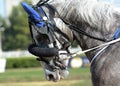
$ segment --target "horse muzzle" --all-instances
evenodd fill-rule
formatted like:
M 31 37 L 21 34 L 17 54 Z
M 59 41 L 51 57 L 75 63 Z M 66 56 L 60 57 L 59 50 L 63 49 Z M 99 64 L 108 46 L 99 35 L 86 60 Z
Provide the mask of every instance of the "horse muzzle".
M 66 70 L 62 71 L 64 70 L 60 71 L 61 70 L 50 71 L 46 69 L 45 70 L 45 76 L 48 81 L 52 81 L 56 82 L 61 80 L 62 79 L 66 78 L 69 74 L 70 73 Z

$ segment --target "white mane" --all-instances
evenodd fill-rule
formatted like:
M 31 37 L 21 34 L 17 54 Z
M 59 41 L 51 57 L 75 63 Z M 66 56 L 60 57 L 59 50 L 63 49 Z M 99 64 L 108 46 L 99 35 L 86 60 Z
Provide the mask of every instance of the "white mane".
M 115 18 L 113 14 L 115 13 L 115 7 L 109 3 L 98 0 L 66 0 L 66 3 L 64 4 L 59 12 L 60 12 L 60 15 L 67 19 L 73 18 L 75 18 L 71 20 L 86 22 L 91 26 L 97 28 L 108 28 L 110 24 L 115 22 Z

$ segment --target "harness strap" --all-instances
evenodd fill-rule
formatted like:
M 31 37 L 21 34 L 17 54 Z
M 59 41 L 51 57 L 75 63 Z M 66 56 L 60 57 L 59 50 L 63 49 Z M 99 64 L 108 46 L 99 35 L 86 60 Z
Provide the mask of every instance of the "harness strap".
M 92 64 L 93 62 L 97 57 L 99 55 L 103 53 L 103 51 L 109 47 L 109 45 L 107 45 L 105 46 L 96 53 L 96 54 L 92 59 L 90 63 Z
M 119 27 L 113 37 L 114 39 L 112 40 L 119 38 L 120 34 L 120 27 Z
M 49 1 L 50 0 L 40 0 L 37 4 L 37 6 L 39 6 L 43 5 Z
M 48 18 L 47 17 L 47 16 L 42 7 L 41 6 L 39 7 L 35 7 L 37 6 L 33 7 L 36 9 L 34 10 L 38 10 L 37 11 L 40 15 L 42 17 L 43 21 L 45 21 L 44 17 Z
M 107 46 L 108 45 L 110 45 L 120 41 L 120 38 L 113 40 L 109 42 L 105 43 L 95 47 L 82 51 L 79 51 L 70 55 L 75 56 L 76 56 L 76 55 L 84 53 L 89 52 L 96 49 Z
M 109 47 L 109 45 L 120 41 L 119 38 L 120 40 L 119 35 L 120 37 L 120 28 L 119 26 L 113 37 L 113 41 L 114 42 L 110 41 L 112 43 L 105 45 L 107 46 L 104 46 L 101 50 L 97 52 L 95 56 L 92 58 L 91 63 L 92 64 L 95 59 L 96 59 L 98 55 L 102 54 L 103 51 Z

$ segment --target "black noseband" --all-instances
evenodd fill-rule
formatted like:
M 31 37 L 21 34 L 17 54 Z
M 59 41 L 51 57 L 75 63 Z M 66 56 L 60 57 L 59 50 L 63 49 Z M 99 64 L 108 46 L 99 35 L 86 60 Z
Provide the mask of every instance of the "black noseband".
M 28 47 L 28 51 L 32 54 L 36 56 L 43 57 L 51 57 L 59 55 L 58 54 L 58 49 L 54 48 L 42 48 L 36 45 L 37 44 L 32 44 Z

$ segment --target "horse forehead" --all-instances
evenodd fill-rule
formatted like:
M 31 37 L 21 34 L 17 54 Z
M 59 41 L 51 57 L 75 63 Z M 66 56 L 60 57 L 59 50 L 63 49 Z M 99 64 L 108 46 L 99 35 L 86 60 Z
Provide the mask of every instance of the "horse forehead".
M 73 41 L 73 34 L 69 27 L 59 18 L 56 18 L 56 17 L 54 13 L 54 9 L 46 7 L 47 6 L 43 6 L 43 8 L 47 16 L 50 20 L 51 22 L 55 22 L 55 24 L 57 28 L 53 28 L 55 29 L 59 29 L 62 33 L 66 35 L 67 37 L 68 38 L 71 40 L 69 41 Z M 58 35 L 60 35 L 59 33 Z

